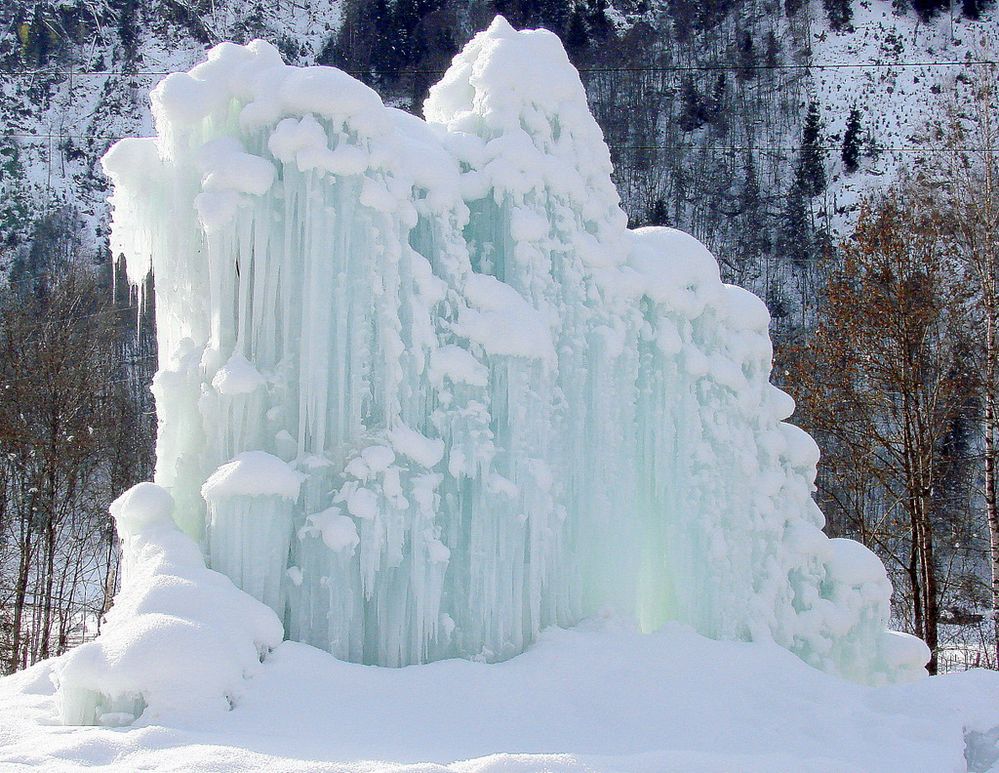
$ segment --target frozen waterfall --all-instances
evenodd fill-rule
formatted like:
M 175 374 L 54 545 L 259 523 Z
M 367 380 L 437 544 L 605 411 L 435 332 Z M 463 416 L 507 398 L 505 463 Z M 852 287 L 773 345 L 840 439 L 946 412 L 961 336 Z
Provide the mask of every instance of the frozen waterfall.
M 794 401 L 768 382 L 772 354 L 765 304 L 744 290 L 721 283 L 716 261 L 696 239 L 669 228 L 628 229 L 611 176 L 610 155 L 558 37 L 544 31 L 517 32 L 499 18 L 466 46 L 424 104 L 425 121 L 385 106 L 373 91 L 335 68 L 286 66 L 268 43 L 222 44 L 191 72 L 170 75 L 151 93 L 158 138 L 121 140 L 103 160 L 114 185 L 113 252 L 125 254 L 132 282 L 154 272 L 160 367 L 153 386 L 160 419 L 155 482 L 173 498 L 173 519 L 201 548 L 208 564 L 275 611 L 289 637 L 357 662 L 396 666 L 456 656 L 494 661 L 520 654 L 543 627 L 614 612 L 650 630 L 677 619 L 712 637 L 774 640 L 820 668 L 872 683 L 913 677 L 927 655 L 921 641 L 885 631 L 891 589 L 879 560 L 859 544 L 823 535 L 823 517 L 810 497 L 819 451 L 806 433 L 787 423 Z

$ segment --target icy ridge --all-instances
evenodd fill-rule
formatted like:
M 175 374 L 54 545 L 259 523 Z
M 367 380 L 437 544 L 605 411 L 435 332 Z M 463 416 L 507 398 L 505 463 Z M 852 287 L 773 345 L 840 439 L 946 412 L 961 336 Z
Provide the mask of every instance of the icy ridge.
M 269 44 L 220 45 L 193 71 L 169 76 L 152 94 L 158 139 L 122 140 L 104 158 L 115 187 L 113 240 L 135 282 L 155 271 L 161 362 L 154 386 L 160 418 L 156 481 L 175 497 L 177 523 L 206 549 L 210 563 L 281 616 L 288 636 L 358 662 L 398 665 L 456 656 L 498 661 L 523 651 L 542 628 L 613 611 L 653 630 L 672 618 L 714 637 L 774 640 L 820 668 L 870 683 L 915 678 L 928 654 L 920 641 L 884 631 L 891 588 L 879 559 L 857 543 L 826 539 L 811 493 L 819 451 L 805 432 L 785 423 L 794 401 L 768 382 L 772 354 L 766 307 L 755 296 L 721 282 L 715 260 L 697 240 L 671 228 L 628 230 L 610 175 L 609 154 L 586 103 L 583 87 L 554 34 L 516 31 L 499 18 L 465 47 L 426 102 L 427 122 L 385 107 L 374 92 L 336 69 L 287 67 Z M 245 487 L 201 488 L 252 458 Z M 280 483 L 253 482 L 253 468 L 267 477 L 281 464 Z

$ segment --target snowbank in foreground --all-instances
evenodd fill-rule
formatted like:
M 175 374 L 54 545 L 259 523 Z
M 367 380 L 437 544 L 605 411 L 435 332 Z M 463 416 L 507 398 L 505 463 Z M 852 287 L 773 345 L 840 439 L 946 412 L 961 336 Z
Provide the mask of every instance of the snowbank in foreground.
M 876 689 L 848 683 L 815 670 L 775 645 L 707 640 L 681 625 L 669 625 L 660 633 L 644 635 L 604 622 L 569 630 L 548 630 L 527 653 L 497 665 L 453 660 L 396 670 L 347 663 L 303 644 L 283 642 L 247 682 L 231 713 L 193 712 L 182 727 L 70 728 L 56 726 L 57 703 L 49 677 L 60 661 L 51 661 L 0 681 L 0 769 L 19 764 L 59 771 L 100 764 L 111 770 L 164 769 L 192 771 L 297 770 L 492 773 L 551 771 L 740 771 L 932 773 L 999 770 L 999 674 L 979 671 L 927 679 L 911 684 Z

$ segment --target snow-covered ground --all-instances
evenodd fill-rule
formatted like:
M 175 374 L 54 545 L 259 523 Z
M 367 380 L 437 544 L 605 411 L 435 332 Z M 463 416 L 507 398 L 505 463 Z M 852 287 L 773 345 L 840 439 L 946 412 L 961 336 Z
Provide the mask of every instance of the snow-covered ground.
M 926 679 L 904 686 L 868 689 L 817 671 L 777 646 L 708 640 L 677 624 L 645 636 L 610 620 L 569 630 L 549 630 L 527 653 L 497 665 L 454 660 L 396 669 L 349 664 L 301 643 L 285 642 L 267 659 L 231 712 L 212 719 L 193 714 L 184 727 L 134 726 L 130 728 L 66 727 L 57 724 L 51 660 L 0 681 L 0 769 L 33 766 L 52 771 L 98 766 L 110 770 L 244 771 L 259 770 L 459 772 L 612 771 L 698 771 L 946 773 L 999 770 L 999 673 L 976 671 Z

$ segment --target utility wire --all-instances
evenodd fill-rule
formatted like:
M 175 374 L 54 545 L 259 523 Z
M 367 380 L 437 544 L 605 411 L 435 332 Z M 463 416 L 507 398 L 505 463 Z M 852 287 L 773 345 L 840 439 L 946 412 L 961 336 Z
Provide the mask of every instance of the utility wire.
M 999 65 L 999 60 L 955 60 L 951 61 L 922 61 L 859 63 L 817 63 L 763 64 L 747 65 L 726 63 L 716 64 L 662 65 L 576 68 L 578 73 L 659 72 L 679 72 L 724 70 L 747 71 L 854 69 L 869 69 L 988 66 Z M 43 70 L 9 70 L 5 74 L 21 77 L 47 76 L 80 77 L 129 77 L 164 76 L 176 72 L 170 70 L 108 71 Z M 388 75 L 393 76 L 425 74 L 430 75 L 446 73 L 448 68 L 434 69 L 367 70 L 343 69 L 345 73 L 353 75 Z
M 620 150 L 642 151 L 647 150 L 694 151 L 705 150 L 723 152 L 742 151 L 765 152 L 795 152 L 800 148 L 793 146 L 720 145 L 702 145 L 694 144 L 664 145 L 660 144 L 630 145 L 619 143 L 607 143 L 608 147 Z M 999 148 L 959 147 L 891 146 L 878 147 L 877 152 L 922 153 L 992 153 L 999 152 Z M 0 138 L 9 137 L 24 139 L 87 139 L 114 141 L 137 136 L 128 134 L 120 135 L 111 135 L 68 133 L 0 133 Z M 825 145 L 818 148 L 827 152 L 836 152 L 842 148 L 838 145 Z
M 889 63 L 829 63 L 809 64 L 805 63 L 744 65 L 730 64 L 678 65 L 593 68 L 582 68 L 577 71 L 588 73 L 621 72 L 658 72 L 718 70 L 753 71 L 827 69 L 873 69 L 926 67 L 979 66 L 998 65 L 999 60 L 972 60 L 956 61 L 925 61 Z

